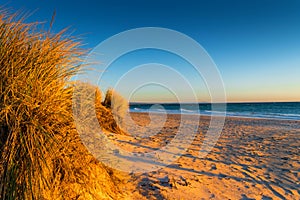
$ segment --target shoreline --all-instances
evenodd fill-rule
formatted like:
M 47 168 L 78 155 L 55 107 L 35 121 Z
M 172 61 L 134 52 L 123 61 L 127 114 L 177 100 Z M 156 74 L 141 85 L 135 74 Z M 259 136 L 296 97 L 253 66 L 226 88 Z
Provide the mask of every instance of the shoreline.
M 190 113 L 192 114 L 186 113 L 166 113 L 168 115 L 191 115 L 195 116 L 206 117 L 210 118 L 211 116 L 218 117 L 225 117 L 225 119 L 229 118 L 233 118 L 237 119 L 241 118 L 242 119 L 247 119 L 252 120 L 250 119 L 257 120 L 270 120 L 281 121 L 300 122 L 300 119 L 292 119 L 274 118 L 269 118 L 259 117 L 241 116 L 229 116 L 211 115 L 200 114 Z M 160 115 L 165 113 L 156 112 L 137 112 L 131 111 L 128 113 L 139 114 L 150 114 L 148 113 Z

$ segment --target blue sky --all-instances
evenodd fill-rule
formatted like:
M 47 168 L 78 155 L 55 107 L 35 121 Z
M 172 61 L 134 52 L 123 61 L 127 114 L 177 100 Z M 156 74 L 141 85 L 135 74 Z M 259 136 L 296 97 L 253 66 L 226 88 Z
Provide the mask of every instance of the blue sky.
M 300 1 L 273 1 L 269 0 L 255 1 L 213 1 L 160 1 L 156 0 L 148 1 L 71 1 L 67 0 L 61 1 L 55 0 L 49 1 L 27 0 L 13 0 L 1 2 L 15 11 L 20 10 L 32 12 L 31 16 L 26 21 L 40 21 L 49 22 L 55 9 L 56 15 L 53 31 L 57 31 L 70 26 L 70 33 L 82 37 L 86 48 L 92 49 L 104 40 L 118 33 L 129 29 L 143 27 L 160 27 L 172 29 L 185 34 L 194 39 L 204 47 L 216 64 L 224 81 L 228 101 L 300 101 Z M 195 88 L 199 101 L 209 101 L 209 95 L 204 83 L 200 77 L 195 76 L 191 66 L 183 60 L 166 52 L 151 50 L 141 52 L 137 51 L 122 57 L 111 66 L 105 73 L 101 86 L 104 90 L 109 86 L 113 86 L 121 78 L 122 74 L 136 66 L 144 63 L 155 62 L 164 64 L 174 68 L 185 76 Z M 174 101 L 173 97 L 165 90 L 156 86 L 148 86 L 139 90 L 131 97 L 131 101 Z M 185 100 L 191 101 L 190 95 L 186 93 Z M 126 96 L 128 92 L 120 90 L 122 94 Z M 139 74 L 138 78 L 142 79 L 145 74 Z M 100 65 L 98 70 L 102 70 Z

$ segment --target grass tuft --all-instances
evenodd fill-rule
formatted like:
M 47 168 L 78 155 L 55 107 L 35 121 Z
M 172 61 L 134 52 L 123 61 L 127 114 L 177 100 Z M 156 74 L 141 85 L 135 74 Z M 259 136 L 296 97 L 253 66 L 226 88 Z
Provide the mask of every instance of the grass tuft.
M 81 142 L 74 125 L 72 110 L 72 95 L 73 91 L 71 77 L 81 70 L 81 61 L 86 52 L 80 48 L 80 43 L 73 38 L 64 37 L 65 30 L 57 34 L 52 34 L 48 31 L 40 30 L 38 23 L 24 23 L 22 18 L 15 15 L 8 15 L 5 11 L 1 11 L 0 18 L 0 154 L 1 158 L 0 165 L 0 199 L 112 199 L 117 197 L 120 193 L 114 181 L 113 171 L 100 163 L 87 151 Z M 112 116 L 112 111 L 97 103 L 98 116 L 100 122 L 106 125 L 113 122 L 109 119 L 109 123 L 103 119 Z M 96 89 L 96 101 L 101 102 L 101 92 Z M 117 130 L 118 125 L 113 124 L 111 130 Z
M 112 113 L 116 122 L 118 127 L 119 127 L 125 131 L 124 122 L 125 116 L 129 108 L 128 101 L 118 93 L 114 90 L 110 89 L 106 92 L 106 96 L 104 101 L 103 104 L 105 107 L 112 110 Z

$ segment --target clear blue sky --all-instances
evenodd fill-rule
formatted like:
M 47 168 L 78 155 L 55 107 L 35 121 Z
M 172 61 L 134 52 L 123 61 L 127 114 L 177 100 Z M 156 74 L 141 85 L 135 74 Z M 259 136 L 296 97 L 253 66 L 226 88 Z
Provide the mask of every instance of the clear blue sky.
M 173 29 L 189 36 L 201 44 L 210 55 L 216 64 L 222 76 L 225 85 L 228 101 L 300 101 L 300 1 L 293 0 L 289 1 L 254 0 L 250 1 L 221 1 L 210 0 L 204 1 L 160 1 L 156 0 L 148 1 L 107 1 L 87 0 L 83 1 L 55 0 L 48 1 L 32 0 L 15 0 L 7 1 L 1 2 L 14 10 L 35 11 L 26 21 L 42 21 L 49 22 L 54 10 L 56 10 L 56 17 L 53 30 L 57 31 L 70 26 L 73 35 L 82 35 L 86 48 L 93 48 L 102 41 L 115 34 L 129 29 L 141 27 L 161 27 Z M 149 51 L 131 53 L 125 58 L 121 58 L 106 72 L 103 87 L 112 86 L 120 77 L 122 73 L 137 65 L 150 62 L 156 62 L 169 65 L 181 72 L 194 84 L 192 79 L 197 79 L 192 70 L 186 70 L 188 64 L 178 58 L 165 52 Z M 157 101 L 161 99 L 165 101 L 173 101 L 164 89 L 156 87 L 147 87 L 137 92 L 131 100 L 136 101 Z M 199 93 L 199 101 L 208 101 L 204 83 L 195 86 Z M 190 101 L 187 93 L 186 101 Z M 121 65 L 126 66 L 119 70 Z

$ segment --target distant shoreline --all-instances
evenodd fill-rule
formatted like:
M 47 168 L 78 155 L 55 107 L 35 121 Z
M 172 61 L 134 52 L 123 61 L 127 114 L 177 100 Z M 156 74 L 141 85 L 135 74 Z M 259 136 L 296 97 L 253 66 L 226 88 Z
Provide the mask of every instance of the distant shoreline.
M 130 104 L 130 112 L 145 112 L 158 113 L 181 114 L 193 114 L 205 116 L 218 116 L 235 117 L 257 119 L 265 119 L 288 120 L 293 120 L 300 121 L 300 102 L 281 102 L 273 103 L 269 102 L 267 103 L 233 103 L 221 104 L 199 103 L 187 103 L 181 104 L 177 103 L 147 104 Z
M 244 101 L 246 102 L 213 102 L 215 103 L 207 102 L 180 102 L 179 104 L 249 104 L 266 103 L 266 104 L 269 103 L 300 103 L 300 101 L 273 101 L 275 102 L 269 101 L 256 101 L 250 102 Z M 130 105 L 143 104 L 173 104 L 177 104 L 179 103 L 177 102 L 129 102 Z
M 233 116 L 225 116 L 225 119 L 232 119 L 230 118 L 237 119 L 242 119 L 255 120 L 259 120 L 276 121 L 295 122 L 300 122 L 300 119 L 288 119 L 270 118 L 255 117 Z M 183 116 L 184 115 L 200 115 L 200 117 L 210 118 L 211 116 L 218 117 L 223 117 L 221 116 L 213 115 L 195 114 L 182 113 Z M 144 114 L 148 115 L 150 113 L 146 112 L 136 112 L 130 111 L 130 113 L 137 114 Z M 166 113 L 169 115 L 181 115 L 182 114 L 173 113 Z M 156 112 L 152 112 L 152 114 L 154 114 L 159 115 L 164 113 L 162 113 Z

